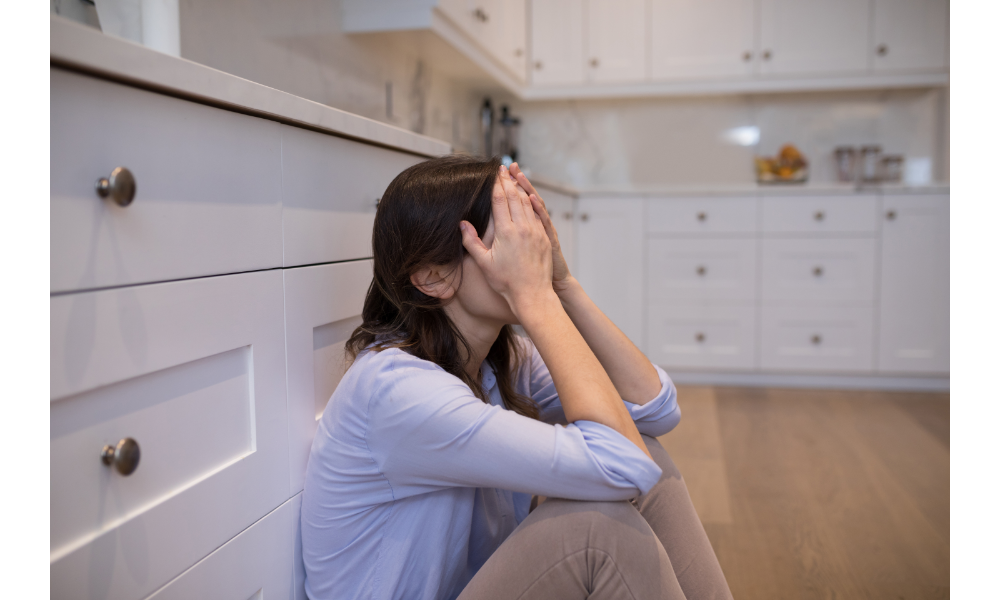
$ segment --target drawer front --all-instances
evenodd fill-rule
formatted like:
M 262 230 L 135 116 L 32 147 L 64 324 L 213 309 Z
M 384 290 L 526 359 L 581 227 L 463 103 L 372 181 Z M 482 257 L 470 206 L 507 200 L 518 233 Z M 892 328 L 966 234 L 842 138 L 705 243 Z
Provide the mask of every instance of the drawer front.
M 266 271 L 53 297 L 51 301 L 50 512 L 51 583 L 54 597 L 142 598 L 155 590 L 290 497 L 289 488 L 282 284 L 280 271 Z M 101 449 L 130 437 L 140 445 L 140 461 L 134 472 L 126 477 L 100 460 Z M 81 582 L 90 582 L 89 592 L 81 592 Z
M 654 233 L 755 233 L 757 224 L 757 200 L 752 197 L 701 197 L 697 198 L 673 198 L 648 200 L 647 232 Z
M 50 235 L 50 290 L 67 291 L 273 268 L 281 265 L 280 126 L 276 123 L 56 69 L 51 70 Z M 136 190 L 133 202 L 125 208 L 97 195 L 94 183 L 117 167 L 126 167 L 135 177 Z
M 811 234 L 844 233 L 875 234 L 877 226 L 878 196 L 801 196 L 799 197 L 778 197 L 761 199 L 761 223 L 763 233 L 807 233 Z
M 282 185 L 284 241 L 284 266 L 294 266 L 371 257 L 371 238 L 377 200 L 381 197 L 390 182 L 404 169 L 425 159 L 416 156 L 289 126 L 282 126 Z
M 649 239 L 648 244 L 647 282 L 651 301 L 666 300 L 718 301 L 753 301 L 756 296 L 756 257 L 757 241 L 750 239 Z
M 822 239 L 800 240 L 764 239 L 762 243 L 762 295 L 764 303 L 846 305 L 872 306 L 874 302 L 875 262 L 875 241 L 871 239 Z
M 301 493 L 288 500 L 276 509 L 203 559 L 182 575 L 150 596 L 149 600 L 182 600 L 201 599 L 224 600 L 291 600 L 294 596 L 294 562 L 298 535 L 301 498 Z
M 364 299 L 372 278 L 372 261 L 359 261 L 290 269 L 284 272 L 286 312 L 286 339 L 288 374 L 289 440 L 292 490 L 302 490 L 307 461 L 319 418 L 348 366 L 343 345 L 360 323 Z
M 742 369 L 751 370 L 755 365 L 755 308 L 751 306 L 735 306 L 677 305 L 661 302 L 650 302 L 647 311 L 649 327 L 649 357 L 651 361 L 666 368 Z
M 811 308 L 766 306 L 762 309 L 761 328 L 761 352 L 760 365 L 762 369 L 781 371 L 843 372 L 871 372 L 873 368 L 873 309 L 869 307 L 847 308 Z

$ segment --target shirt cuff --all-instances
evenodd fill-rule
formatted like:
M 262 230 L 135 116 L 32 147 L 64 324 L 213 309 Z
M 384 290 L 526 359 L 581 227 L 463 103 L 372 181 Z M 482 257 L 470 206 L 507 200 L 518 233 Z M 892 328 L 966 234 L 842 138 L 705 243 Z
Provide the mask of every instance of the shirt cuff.
M 659 480 L 662 475 L 661 468 L 625 436 L 609 427 L 592 421 L 579 420 L 567 426 L 567 429 L 575 428 L 580 431 L 588 448 L 601 469 L 607 482 L 615 487 L 634 486 L 643 494 L 647 493 Z
M 679 422 L 681 415 L 681 411 L 677 401 L 676 389 L 671 379 L 662 368 L 653 365 L 657 372 L 661 385 L 660 391 L 655 398 L 642 405 L 624 401 L 625 405 L 632 417 L 640 433 L 654 437 L 663 435 L 674 429 Z

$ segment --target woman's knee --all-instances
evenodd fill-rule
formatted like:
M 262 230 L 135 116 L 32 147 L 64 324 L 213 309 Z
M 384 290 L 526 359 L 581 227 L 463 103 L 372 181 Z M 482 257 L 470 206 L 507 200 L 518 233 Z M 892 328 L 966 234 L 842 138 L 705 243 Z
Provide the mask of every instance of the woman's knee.
M 562 535 L 575 536 L 581 540 L 575 545 L 584 544 L 588 547 L 610 551 L 612 547 L 617 547 L 625 540 L 630 539 L 638 541 L 647 538 L 655 539 L 655 535 L 649 525 L 636 508 L 628 501 L 580 501 L 550 498 L 538 506 L 525 521 L 526 526 L 529 520 L 538 525 L 556 527 Z

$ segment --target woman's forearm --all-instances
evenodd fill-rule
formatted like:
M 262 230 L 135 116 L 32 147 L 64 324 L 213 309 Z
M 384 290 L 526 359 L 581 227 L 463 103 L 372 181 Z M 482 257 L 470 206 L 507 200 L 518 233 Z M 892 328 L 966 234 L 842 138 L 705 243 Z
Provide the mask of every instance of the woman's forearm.
M 587 420 L 599 423 L 618 431 L 649 456 L 648 451 L 629 413 L 622 402 L 614 384 L 598 359 L 562 306 L 558 296 L 552 295 L 516 307 L 515 312 L 548 368 L 558 393 L 567 421 Z
M 635 404 L 642 405 L 656 397 L 660 391 L 661 386 L 658 374 L 648 359 L 592 301 L 575 278 L 570 277 L 555 288 L 561 302 L 571 320 L 605 370 L 621 398 Z

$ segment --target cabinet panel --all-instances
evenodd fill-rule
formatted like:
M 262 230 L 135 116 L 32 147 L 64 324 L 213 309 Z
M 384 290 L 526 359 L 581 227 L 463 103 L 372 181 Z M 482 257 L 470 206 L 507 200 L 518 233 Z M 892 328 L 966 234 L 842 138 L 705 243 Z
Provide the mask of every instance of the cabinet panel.
M 863 73 L 867 72 L 870 23 L 869 0 L 760 0 L 760 73 L 778 75 L 793 74 L 810 75 Z
M 377 201 L 394 178 L 406 168 L 424 160 L 420 157 L 285 125 L 282 129 L 282 183 L 284 243 L 284 266 L 293 266 L 371 257 L 371 238 Z
M 948 68 L 949 0 L 874 0 L 874 46 L 871 50 L 873 71 L 878 72 L 888 72 L 908 70 L 940 70 Z
M 585 79 L 584 30 L 584 11 L 583 0 L 549 0 L 542 2 L 530 2 L 531 23 L 531 61 L 532 83 L 540 85 L 562 85 L 583 84 Z
M 839 308 L 804 307 L 778 307 L 765 305 L 761 312 L 761 348 L 760 367 L 765 370 L 827 372 L 870 372 L 873 368 L 873 309 L 869 307 Z
M 214 600 L 276 600 L 293 598 L 293 558 L 298 536 L 301 493 L 286 502 L 195 565 L 182 575 L 150 596 L 149 600 L 188 600 L 198 598 L 210 598 Z
M 653 362 L 666 368 L 749 369 L 754 368 L 755 308 L 751 306 L 680 305 L 650 300 L 647 311 L 647 321 L 649 329 L 648 355 Z
M 501 21 L 496 28 L 498 32 L 495 49 L 491 49 L 503 65 L 522 83 L 526 82 L 527 45 L 526 0 L 492 0 Z
M 642 310 L 644 289 L 642 261 L 643 251 L 643 204 L 641 199 L 624 198 L 604 199 L 583 198 L 578 200 L 580 217 L 577 233 L 578 267 L 576 276 L 595 303 L 638 347 L 643 348 L 644 332 Z
M 730 198 L 708 197 L 682 198 L 650 199 L 648 205 L 647 231 L 651 233 L 709 233 L 718 234 L 741 233 L 750 234 L 755 233 L 757 225 L 757 199 L 750 197 L 734 197 Z
M 52 291 L 69 291 L 271 268 L 281 265 L 280 128 L 279 124 L 53 68 L 50 81 L 50 202 L 50 283 Z M 136 190 L 133 202 L 125 208 L 95 194 L 95 182 L 117 167 L 125 167 L 135 176 Z
M 878 368 L 883 372 L 916 373 L 947 373 L 950 368 L 950 271 L 949 200 L 947 196 L 888 196 L 884 197 L 884 218 L 882 222 L 882 253 Z
M 819 234 L 830 233 L 834 234 L 847 233 L 874 234 L 877 230 L 878 197 L 874 196 L 810 196 L 761 198 L 761 230 L 766 233 L 800 233 Z
M 307 461 L 319 418 L 348 366 L 343 345 L 361 321 L 364 298 L 372 279 L 372 261 L 361 261 L 284 270 L 286 339 L 288 386 L 289 438 L 292 492 L 302 490 Z
M 639 82 L 645 78 L 646 64 L 646 0 L 587 0 L 587 62 L 590 82 L 597 83 Z
M 577 246 L 576 235 L 576 224 L 577 218 L 574 198 L 561 192 L 536 185 L 536 189 L 542 196 L 558 235 L 563 255 L 566 260 L 571 273 L 576 274 L 576 250 Z
M 705 302 L 752 302 L 756 299 L 757 261 L 757 241 L 750 239 L 650 239 L 648 243 L 647 274 L 650 301 L 679 300 Z
M 288 435 L 285 386 L 283 308 L 280 271 L 269 271 L 59 296 L 51 299 L 50 516 L 51 583 L 54 597 L 137 598 L 146 596 L 288 498 Z M 134 473 L 125 477 L 100 461 L 100 449 L 127 437 L 135 438 L 140 448 L 140 462 Z M 81 589 L 80 582 L 94 582 L 93 588 Z
M 874 295 L 876 246 L 873 239 L 820 239 L 802 240 L 764 239 L 762 243 L 762 296 L 764 304 L 773 303 L 808 305 L 814 306 L 835 304 L 874 307 Z
M 650 18 L 651 78 L 658 79 L 745 78 L 753 74 L 754 56 L 754 0 L 650 0 Z

